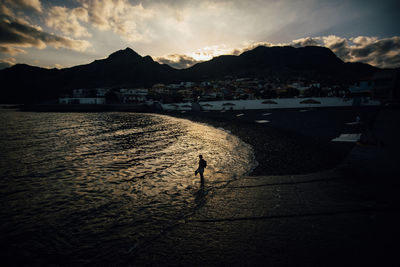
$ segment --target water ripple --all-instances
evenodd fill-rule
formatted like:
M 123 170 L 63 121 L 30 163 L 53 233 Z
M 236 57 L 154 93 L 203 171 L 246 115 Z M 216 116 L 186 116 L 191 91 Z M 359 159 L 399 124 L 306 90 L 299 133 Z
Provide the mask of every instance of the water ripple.
M 205 193 L 199 193 L 200 187 L 199 178 L 194 176 L 199 154 L 203 154 L 207 162 L 205 192 L 223 186 L 231 179 L 250 171 L 254 165 L 252 149 L 237 138 L 222 130 L 180 119 L 159 115 L 124 113 L 27 113 L 0 110 L 0 227 L 1 241 L 28 252 L 34 247 L 71 257 L 96 257 L 99 241 L 104 255 L 117 254 L 156 236 L 179 219 L 191 212 L 204 200 Z

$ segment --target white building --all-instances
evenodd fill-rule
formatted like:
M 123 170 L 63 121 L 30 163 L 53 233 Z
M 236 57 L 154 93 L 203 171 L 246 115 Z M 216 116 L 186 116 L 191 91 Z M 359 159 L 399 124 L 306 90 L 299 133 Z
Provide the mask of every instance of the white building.
M 79 89 L 73 89 L 73 94 L 72 92 L 73 98 L 81 98 L 85 97 L 87 93 L 87 89 L 83 89 L 81 88 Z
M 179 89 L 181 86 L 181 84 L 170 84 L 166 86 L 169 88 L 174 89 Z
M 167 86 L 163 84 L 156 84 L 152 86 L 151 90 L 153 93 L 164 94 L 169 93 L 169 88 L 167 88 Z
M 88 98 L 83 98 L 74 97 L 70 98 L 59 98 L 59 104 L 105 104 L 105 98 L 98 97 Z
M 290 84 L 289 83 L 289 87 L 295 88 L 295 89 L 299 90 L 300 94 L 302 94 L 312 86 L 305 86 L 304 83 L 300 82 L 294 82 Z
M 190 88 L 196 85 L 195 84 L 194 82 L 193 82 L 181 82 L 181 86 L 185 87 L 186 88 Z
M 96 96 L 99 97 L 105 97 L 105 95 L 111 90 L 107 88 L 97 88 L 96 91 Z
M 354 94 L 367 93 L 371 93 L 372 91 L 372 81 L 360 81 L 353 84 L 353 85 L 349 87 L 349 91 Z
M 149 92 L 148 89 L 138 88 L 136 89 L 120 89 L 120 91 L 122 98 L 122 103 L 142 103 L 146 101 L 147 100 L 147 96 Z

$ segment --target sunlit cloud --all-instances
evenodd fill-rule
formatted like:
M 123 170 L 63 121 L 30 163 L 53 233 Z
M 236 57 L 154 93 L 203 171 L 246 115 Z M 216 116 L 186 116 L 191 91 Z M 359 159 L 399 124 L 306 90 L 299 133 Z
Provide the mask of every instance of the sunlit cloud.
M 172 54 L 162 57 L 156 57 L 155 60 L 156 61 L 162 64 L 166 64 L 172 67 L 179 69 L 187 68 L 197 63 L 202 62 L 197 59 L 194 59 L 193 57 L 186 55 Z
M 84 22 L 88 22 L 89 18 L 88 11 L 85 9 L 80 7 L 71 9 L 65 7 L 55 6 L 50 9 L 47 16 L 45 20 L 47 26 L 61 31 L 62 33 L 76 37 L 90 37 L 91 35 L 86 28 L 81 25 L 80 21 Z
M 65 48 L 77 51 L 86 51 L 91 45 L 87 40 L 76 40 L 66 37 L 59 36 L 45 32 L 38 26 L 30 25 L 25 21 L 20 19 L 16 20 L 12 20 L 3 18 L 5 19 L 0 19 L 0 30 L 1 34 L 0 39 L 0 46 L 4 48 L 1 50 L 17 51 L 18 47 L 22 47 L 26 48 L 33 47 L 40 49 L 43 49 L 49 46 L 56 48 Z
M 287 44 L 275 44 L 268 42 L 247 42 L 240 48 L 235 48 L 232 53 L 235 55 L 239 55 L 244 52 L 252 50 L 259 46 L 271 47 L 274 46 L 283 46 Z
M 289 44 L 296 46 L 314 45 L 327 47 L 333 51 L 338 57 L 345 61 L 352 62 L 361 62 L 382 68 L 395 68 L 400 66 L 400 37 L 396 36 L 389 38 L 384 38 L 380 39 L 376 37 L 361 36 L 349 38 L 348 39 L 332 35 L 328 36 L 320 37 L 311 37 L 295 40 Z
M 13 16 L 14 14 L 12 10 L 10 8 L 3 4 L 1 4 L 0 7 L 0 15 L 9 16 Z
M 319 37 L 307 37 L 305 38 L 301 38 L 294 40 L 291 42 L 292 46 L 296 47 L 311 46 L 317 46 L 321 44 L 321 38 Z M 287 45 L 289 45 L 288 43 Z
M 390 38 L 379 39 L 375 38 L 365 37 L 361 36 L 354 39 L 351 41 L 355 44 L 351 48 L 351 55 L 356 61 L 363 62 L 381 67 L 388 68 L 400 67 L 400 37 L 398 36 Z
M 20 54 L 26 54 L 27 52 L 25 50 L 17 48 L 4 46 L 5 47 L 1 46 L 0 47 L 0 53 L 4 54 L 8 54 L 14 56 Z
M 396 28 L 398 17 L 392 10 L 397 10 L 397 1 L 392 0 L 382 6 L 372 1 L 364 3 L 361 9 L 358 1 L 338 1 L 306 0 L 302 1 L 282 0 L 256 0 L 252 1 L 230 0 L 79 0 L 60 1 L 28 0 L 0 0 L 0 53 L 16 57 L 19 61 L 32 63 L 35 57 L 48 57 L 43 51 L 29 50 L 53 48 L 63 48 L 74 51 L 85 52 L 85 58 L 90 59 L 105 57 L 110 53 L 124 47 L 129 46 L 140 54 L 152 55 L 160 62 L 165 63 L 177 68 L 185 68 L 199 62 L 205 61 L 221 55 L 239 55 L 258 46 L 281 46 L 290 45 L 296 47 L 313 45 L 328 47 L 340 58 L 347 62 L 364 62 L 380 67 L 399 66 L 397 42 L 396 37 L 386 37 L 399 35 Z M 82 64 L 83 53 L 76 54 L 65 51 L 64 57 L 40 60 L 41 64 L 51 65 L 60 64 Z M 376 20 L 373 25 L 377 34 L 372 34 L 369 14 L 383 20 Z
M 232 48 L 224 44 L 219 45 L 207 46 L 200 50 L 189 54 L 191 56 L 195 59 L 199 61 L 203 61 L 212 59 L 214 57 L 222 55 L 231 54 L 232 52 Z
M 42 12 L 42 6 L 40 1 L 38 0 L 2 0 L 0 3 L 5 6 L 6 5 L 16 9 L 30 9 L 34 10 L 38 12 Z
M 220 45 L 207 46 L 200 50 L 193 52 L 185 54 L 172 54 L 165 56 L 155 58 L 156 61 L 163 64 L 167 64 L 175 68 L 180 69 L 187 68 L 194 65 L 194 64 L 206 61 L 218 56 L 228 54 L 232 54 L 232 49 L 226 45 L 222 44 Z
M 3 69 L 11 66 L 16 64 L 16 62 L 17 62 L 15 58 L 10 58 L 12 57 L 8 58 L 0 59 L 0 69 Z
M 110 30 L 119 35 L 123 38 L 129 41 L 147 41 L 147 31 L 145 27 L 139 27 L 144 20 L 151 18 L 153 14 L 150 10 L 143 8 L 142 4 L 133 5 L 127 0 L 80 0 L 83 8 L 87 10 L 90 23 L 95 27 L 102 31 Z
M 264 46 L 268 47 L 277 46 L 291 46 L 295 47 L 314 46 L 320 46 L 329 48 L 340 58 L 346 62 L 361 62 L 382 68 L 393 68 L 400 67 L 400 37 L 396 36 L 395 37 L 379 39 L 375 37 L 360 36 L 352 38 L 345 38 L 332 35 L 327 36 L 300 38 L 287 43 L 253 42 L 246 42 L 242 47 L 236 48 L 230 47 L 226 45 L 217 45 L 204 47 L 203 49 L 190 53 L 180 55 L 176 54 L 156 58 L 156 61 L 171 65 L 176 68 L 187 68 L 197 63 L 205 61 L 221 55 L 239 55 L 244 52 L 251 50 L 259 46 Z
M 322 37 L 322 42 L 323 42 L 322 46 L 328 47 L 330 49 L 340 58 L 344 61 L 357 61 L 352 59 L 349 47 L 350 47 L 349 42 L 347 39 L 332 35 L 328 36 Z
M 55 64 L 55 66 L 57 69 L 61 69 L 65 67 L 64 66 L 59 64 Z
M 340 58 L 345 61 L 351 61 L 351 59 L 348 40 L 345 38 L 333 35 L 318 37 L 309 37 L 297 39 L 287 44 L 295 47 L 314 46 L 322 46 L 326 47 L 330 49 Z

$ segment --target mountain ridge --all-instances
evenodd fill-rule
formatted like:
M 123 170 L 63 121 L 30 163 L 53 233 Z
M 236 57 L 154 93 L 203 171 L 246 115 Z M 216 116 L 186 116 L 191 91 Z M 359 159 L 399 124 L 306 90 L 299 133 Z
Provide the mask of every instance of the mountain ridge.
M 0 92 L 0 96 L 8 101 L 14 102 L 20 99 L 24 101 L 40 101 L 57 98 L 61 94 L 65 93 L 75 88 L 113 87 L 149 87 L 156 83 L 174 83 L 182 81 L 201 81 L 215 79 L 222 79 L 227 76 L 234 77 L 266 77 L 275 76 L 285 79 L 289 77 L 301 76 L 310 79 L 331 82 L 347 83 L 370 75 L 381 69 L 362 63 L 346 63 L 341 60 L 328 48 L 316 46 L 312 46 L 296 48 L 288 46 L 276 46 L 272 47 L 258 46 L 239 55 L 223 55 L 204 62 L 198 63 L 186 69 L 176 69 L 168 65 L 156 62 L 149 56 L 141 56 L 129 47 L 110 54 L 107 58 L 96 60 L 90 63 L 61 69 L 48 69 L 22 64 L 18 64 L 0 71 L 0 78 L 3 82 L 3 88 Z

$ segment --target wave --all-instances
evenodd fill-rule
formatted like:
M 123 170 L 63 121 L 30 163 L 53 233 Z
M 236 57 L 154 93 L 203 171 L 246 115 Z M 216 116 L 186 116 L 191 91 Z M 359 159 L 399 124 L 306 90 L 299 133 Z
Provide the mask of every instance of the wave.
M 230 181 L 250 172 L 256 165 L 252 148 L 225 130 L 214 128 L 208 125 L 162 115 L 117 112 L 113 113 L 31 113 L 9 110 L 0 112 L 0 162 L 0 200 L 3 204 L 2 221 L 8 218 L 0 232 L 24 249 L 49 244 L 47 249 L 73 256 L 77 251 L 70 247 L 83 248 L 89 254 L 99 251 L 96 243 L 101 242 L 102 248 L 110 254 L 129 250 L 133 244 L 141 244 L 153 238 L 195 211 L 218 188 L 224 187 Z M 206 184 L 202 186 L 199 178 L 194 175 L 200 153 L 209 162 L 205 172 Z M 58 241 L 61 231 L 64 240 Z M 33 231 L 42 235 L 30 235 Z

